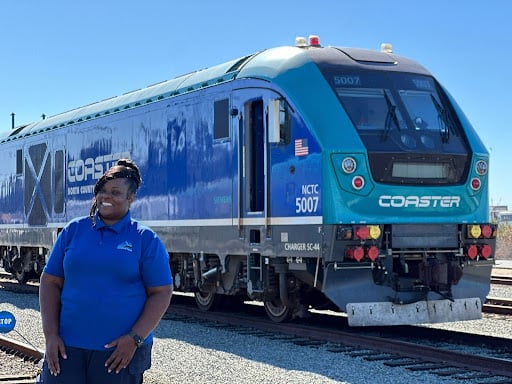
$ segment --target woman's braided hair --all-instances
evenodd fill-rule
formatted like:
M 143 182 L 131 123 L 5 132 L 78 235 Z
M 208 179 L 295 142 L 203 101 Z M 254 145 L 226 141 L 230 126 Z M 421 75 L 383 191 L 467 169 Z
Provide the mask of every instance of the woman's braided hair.
M 94 195 L 89 216 L 90 216 L 93 221 L 97 210 L 97 203 L 96 196 L 106 183 L 107 181 L 119 178 L 125 178 L 129 183 L 129 188 L 127 192 L 135 194 L 139 188 L 142 182 L 142 180 L 139 169 L 133 160 L 129 159 L 119 159 L 117 164 L 108 169 L 97 182 L 94 188 Z

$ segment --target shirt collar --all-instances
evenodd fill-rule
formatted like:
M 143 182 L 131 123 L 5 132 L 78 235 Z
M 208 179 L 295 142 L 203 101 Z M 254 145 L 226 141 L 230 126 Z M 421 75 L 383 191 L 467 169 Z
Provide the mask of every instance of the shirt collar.
M 100 230 L 106 228 L 107 228 L 117 233 L 120 233 L 123 228 L 131 221 L 131 214 L 129 210 L 126 215 L 120 220 L 114 224 L 109 226 L 105 224 L 101 218 L 101 217 L 98 212 L 96 212 L 95 217 L 95 224 L 94 226 L 95 230 Z

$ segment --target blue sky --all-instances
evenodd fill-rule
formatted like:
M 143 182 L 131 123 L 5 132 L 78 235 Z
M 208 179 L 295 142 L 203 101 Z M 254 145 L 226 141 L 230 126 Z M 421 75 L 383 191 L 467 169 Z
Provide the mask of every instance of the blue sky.
M 157 0 L 136 1 L 128 0 L 2 0 L 0 18 L 0 132 L 11 128 L 11 113 L 16 112 L 16 125 L 40 120 L 42 114 L 52 115 L 166 80 L 191 71 L 208 67 L 264 49 L 282 45 L 293 45 L 296 36 L 319 35 L 323 45 L 349 46 L 378 49 L 383 41 L 393 43 L 395 53 L 418 61 L 431 71 L 456 99 L 478 132 L 491 153 L 490 174 L 491 205 L 512 205 L 512 189 L 509 167 L 512 162 L 512 127 L 505 114 L 512 111 L 512 78 L 510 71 L 512 36 L 512 0 L 431 0 L 427 1 L 337 0 L 296 1 L 190 0 L 185 1 Z

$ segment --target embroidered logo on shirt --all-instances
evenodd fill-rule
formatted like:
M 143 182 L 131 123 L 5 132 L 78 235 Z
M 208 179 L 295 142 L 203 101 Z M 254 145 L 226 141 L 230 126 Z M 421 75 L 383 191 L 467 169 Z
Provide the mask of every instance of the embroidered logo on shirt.
M 117 249 L 120 249 L 125 250 L 131 252 L 132 252 L 133 244 L 127 241 L 126 241 L 122 243 L 120 243 L 117 247 Z

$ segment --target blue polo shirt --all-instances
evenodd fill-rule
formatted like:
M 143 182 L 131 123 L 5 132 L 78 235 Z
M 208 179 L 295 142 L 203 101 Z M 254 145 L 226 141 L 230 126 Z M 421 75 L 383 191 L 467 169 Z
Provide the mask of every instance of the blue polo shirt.
M 153 230 L 137 221 L 132 219 L 129 211 L 124 218 L 112 226 L 106 226 L 97 214 L 95 226 L 89 217 L 83 217 L 70 221 L 60 233 L 52 250 L 44 270 L 48 274 L 64 278 L 64 283 L 61 295 L 60 334 L 65 344 L 74 347 L 96 350 L 105 350 L 104 345 L 129 332 L 143 310 L 146 299 L 145 287 L 172 285 L 172 275 L 170 270 L 168 254 L 162 242 Z M 150 334 L 146 340 L 148 344 L 154 335 Z

